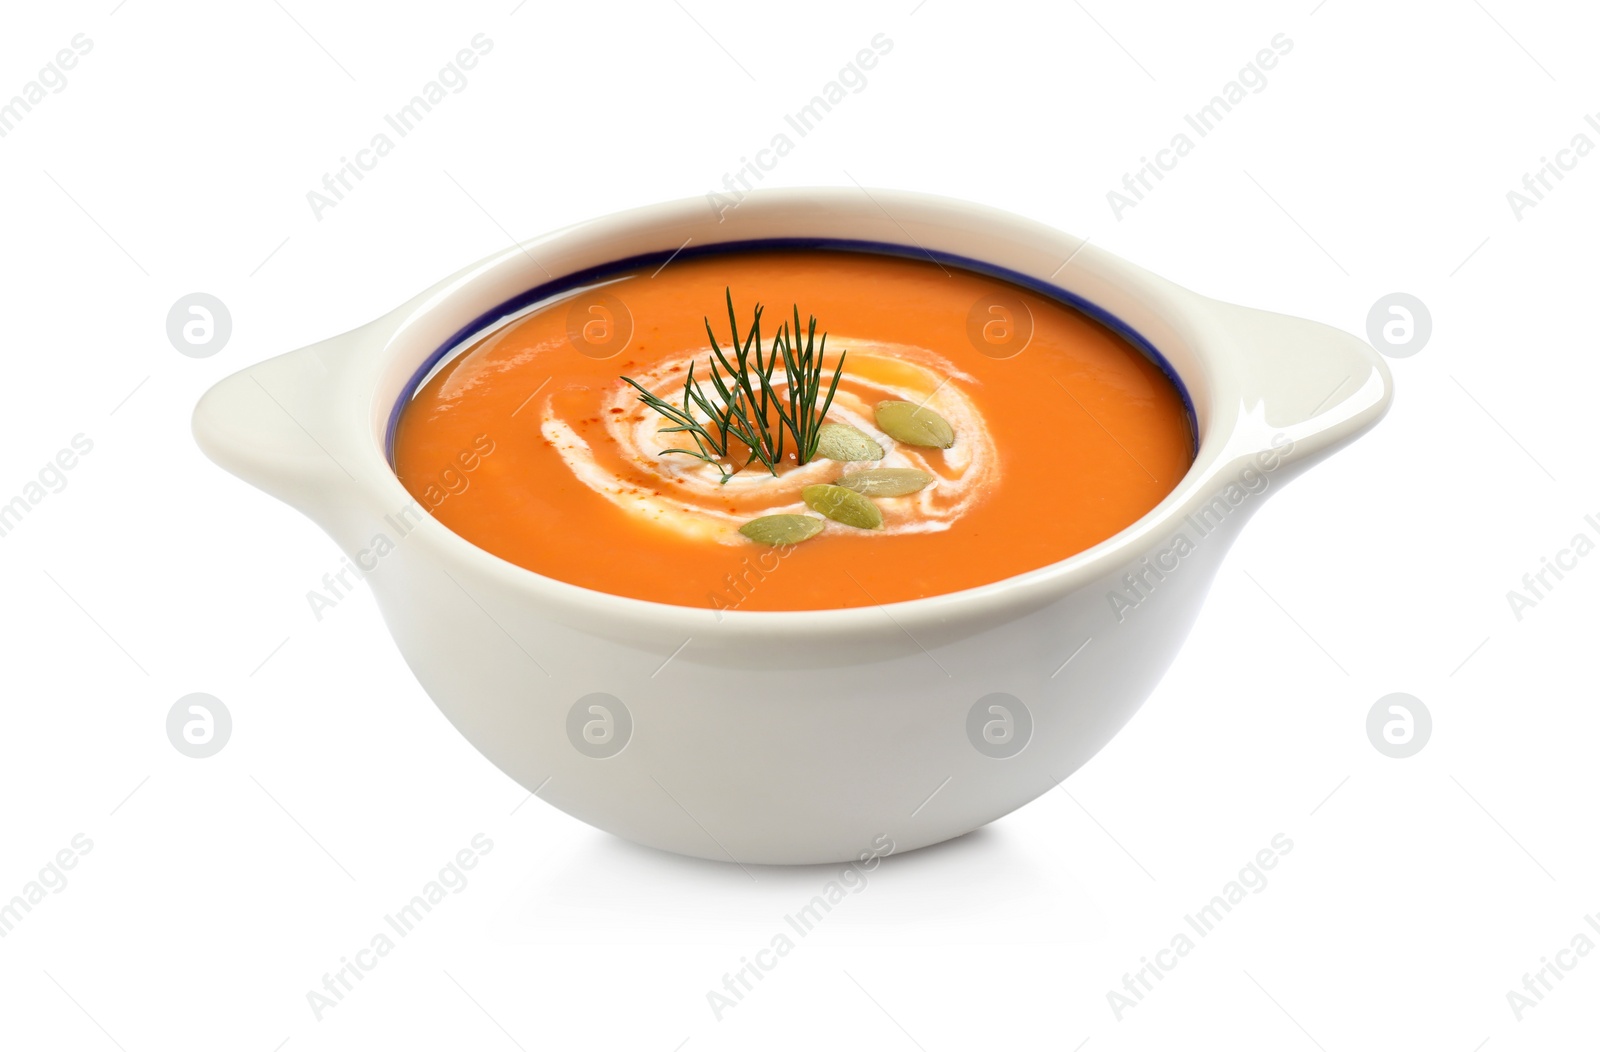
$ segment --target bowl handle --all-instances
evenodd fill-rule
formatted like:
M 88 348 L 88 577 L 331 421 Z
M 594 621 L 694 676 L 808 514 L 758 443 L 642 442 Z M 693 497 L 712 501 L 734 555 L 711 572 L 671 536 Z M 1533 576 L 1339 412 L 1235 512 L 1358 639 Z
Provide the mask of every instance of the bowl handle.
M 338 540 L 365 518 L 361 507 L 364 488 L 357 481 L 364 471 L 356 453 L 375 439 L 355 375 L 367 356 L 361 353 L 381 336 L 373 324 L 262 362 L 223 379 L 203 394 L 192 415 L 192 430 L 202 451 L 218 465 L 308 515 Z
M 1386 363 L 1366 342 L 1340 329 L 1304 319 L 1213 301 L 1212 312 L 1238 357 L 1238 422 L 1233 434 L 1240 454 L 1280 451 L 1285 463 L 1301 461 L 1305 467 L 1371 428 L 1387 412 L 1393 397 L 1393 381 Z

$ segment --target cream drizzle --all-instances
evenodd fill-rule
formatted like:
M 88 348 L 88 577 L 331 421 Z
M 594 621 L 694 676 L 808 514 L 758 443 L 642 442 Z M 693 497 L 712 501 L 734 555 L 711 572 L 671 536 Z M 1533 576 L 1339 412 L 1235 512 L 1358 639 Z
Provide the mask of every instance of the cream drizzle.
M 834 482 L 846 471 L 875 467 L 914 468 L 936 476 L 934 484 L 908 497 L 878 499 L 886 523 L 882 531 L 864 531 L 830 522 L 826 529 L 866 537 L 945 531 L 976 505 L 997 480 L 999 468 L 993 442 L 976 405 L 962 388 L 976 379 L 925 348 L 864 340 L 829 341 L 848 350 L 844 376 L 826 419 L 849 424 L 872 436 L 886 451 L 881 461 L 842 463 L 821 459 L 787 469 L 776 479 L 758 462 L 734 474 L 724 486 L 716 466 L 682 454 L 659 455 L 663 449 L 693 445 L 688 434 L 659 434 L 664 419 L 654 412 L 639 415 L 635 391 L 620 383 L 605 395 L 600 411 L 606 439 L 629 466 L 663 486 L 643 487 L 601 464 L 588 443 L 569 422 L 555 414 L 549 398 L 542 403 L 541 431 L 582 484 L 626 511 L 686 537 L 734 545 L 749 543 L 737 532 L 739 525 L 762 514 L 811 513 L 799 496 L 803 485 Z M 902 400 L 925 404 L 951 423 L 957 439 L 949 450 L 930 450 L 896 443 L 876 427 L 872 408 L 883 400 Z M 632 377 L 652 392 L 671 402 L 680 403 L 690 352 Z

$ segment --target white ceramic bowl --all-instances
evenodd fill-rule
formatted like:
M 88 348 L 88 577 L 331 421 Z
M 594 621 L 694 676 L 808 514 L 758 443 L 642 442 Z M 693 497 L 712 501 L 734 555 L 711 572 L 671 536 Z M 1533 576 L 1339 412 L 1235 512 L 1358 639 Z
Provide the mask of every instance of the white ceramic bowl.
M 700 198 L 602 217 L 506 250 L 458 273 L 365 327 L 247 369 L 217 384 L 197 405 L 193 428 L 204 451 L 223 467 L 305 512 L 363 567 L 401 652 L 440 710 L 487 758 L 546 802 L 619 837 L 685 854 L 748 863 L 820 863 L 927 846 L 993 821 L 1050 789 L 1107 744 L 1160 679 L 1190 628 L 1223 552 L 1265 492 L 1377 422 L 1392 399 L 1387 367 L 1361 339 L 1321 324 L 1221 303 L 1190 292 L 1066 234 L 1010 214 L 949 199 L 889 191 L 813 189 L 757 192 L 720 216 Z M 717 613 L 602 594 L 532 573 L 477 548 L 419 509 L 392 472 L 385 447 L 392 418 L 428 364 L 506 312 L 622 260 L 648 264 L 736 243 L 850 241 L 987 270 L 1110 317 L 1160 358 L 1193 400 L 1198 456 L 1182 482 L 1144 518 L 1089 550 L 1036 571 L 957 593 L 876 607 L 822 611 Z

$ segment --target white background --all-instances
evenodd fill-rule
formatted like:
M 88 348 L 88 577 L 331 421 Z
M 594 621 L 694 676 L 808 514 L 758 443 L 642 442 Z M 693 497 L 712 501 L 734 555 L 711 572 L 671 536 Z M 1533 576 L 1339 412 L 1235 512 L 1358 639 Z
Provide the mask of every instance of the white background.
M 11 499 L 80 432 L 94 448 L 0 545 L 6 693 L 0 735 L 0 901 L 20 892 L 80 832 L 94 848 L 0 943 L 0 1046 L 19 1049 L 616 1048 L 973 1048 L 1552 1049 L 1594 1041 L 1600 952 L 1586 958 L 1518 1022 L 1505 996 L 1598 913 L 1593 635 L 1600 558 L 1587 559 L 1518 622 L 1505 595 L 1600 512 L 1594 476 L 1594 251 L 1600 159 L 1584 158 L 1539 206 L 1516 217 L 1505 196 L 1600 111 L 1595 12 L 1577 4 L 1458 0 L 1176 4 L 830 3 L 779 13 L 736 2 L 360 4 L 103 0 L 10 6 L 0 36 L 0 100 L 15 92 L 79 32 L 94 49 L 0 144 L 0 281 L 6 368 L 0 502 Z M 1369 306 L 1394 290 L 1419 295 L 1434 316 L 1431 342 L 1394 366 L 1397 403 L 1380 428 L 1268 501 L 1227 560 L 1189 645 L 1131 725 L 1061 790 L 962 840 L 888 861 L 720 1022 L 705 998 L 836 873 L 836 867 L 742 870 L 631 847 L 546 807 L 481 759 L 441 717 L 402 664 L 365 589 L 315 620 L 305 598 L 341 555 L 309 522 L 210 465 L 191 442 L 188 413 L 206 386 L 245 365 L 356 326 L 505 243 L 603 213 L 716 189 L 879 32 L 894 48 L 766 182 L 922 189 L 996 205 L 1066 229 L 1203 293 L 1364 331 Z M 305 997 L 478 832 L 494 841 L 472 878 L 319 1022 Z M 1269 880 L 1119 1022 L 1105 998 L 1279 832 L 1295 844 Z M 305 196 L 479 32 L 494 50 L 344 201 L 315 219 Z M 1280 32 L 1294 49 L 1145 201 L 1116 220 L 1105 196 Z M 1373 701 L 1395 690 L 1417 695 L 1434 714 L 1433 739 L 1410 760 L 1380 756 L 1364 732 Z M 178 754 L 163 729 L 174 700 L 196 690 L 224 699 L 235 725 L 224 751 L 203 761 Z M 164 332 L 169 306 L 200 290 L 231 308 L 233 339 L 215 358 L 181 357 Z

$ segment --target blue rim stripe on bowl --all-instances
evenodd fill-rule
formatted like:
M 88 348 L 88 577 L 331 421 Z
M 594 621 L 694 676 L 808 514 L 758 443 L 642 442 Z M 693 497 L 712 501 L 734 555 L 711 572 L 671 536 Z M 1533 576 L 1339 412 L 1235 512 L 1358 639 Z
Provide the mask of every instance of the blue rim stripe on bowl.
M 1062 288 L 994 264 L 951 253 L 873 241 L 829 238 L 771 238 L 738 241 L 642 254 L 593 267 L 538 285 L 492 308 L 464 326 L 427 357 L 404 386 L 387 422 L 384 450 L 391 469 L 395 468 L 394 445 L 401 414 L 422 383 L 446 357 L 471 345 L 495 325 L 537 303 L 617 274 L 664 264 L 673 259 L 774 250 L 808 250 L 849 252 L 915 259 L 927 259 L 1013 284 L 1073 308 L 1117 333 L 1155 364 L 1175 387 L 1185 407 L 1193 455 L 1198 453 L 1199 431 L 1195 410 L 1189 391 L 1169 361 L 1143 335 L 1115 315 L 1096 304 Z

